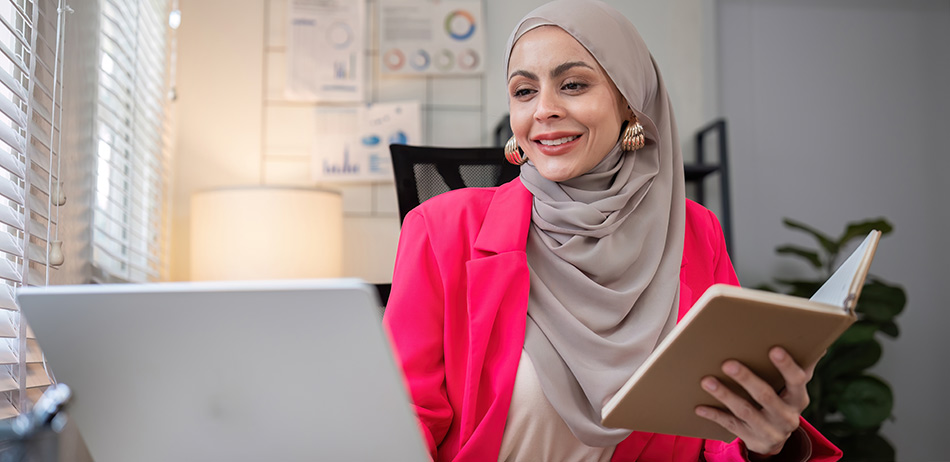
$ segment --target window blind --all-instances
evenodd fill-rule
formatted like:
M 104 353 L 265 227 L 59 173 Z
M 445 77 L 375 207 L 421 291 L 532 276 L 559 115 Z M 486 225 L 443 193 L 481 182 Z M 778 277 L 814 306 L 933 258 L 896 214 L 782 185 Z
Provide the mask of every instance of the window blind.
M 0 5 L 0 134 L 0 419 L 15 416 L 37 399 L 52 381 L 34 337 L 19 312 L 15 299 L 15 288 L 27 285 L 45 285 L 49 279 L 49 242 L 55 238 L 58 212 L 50 199 L 50 191 L 56 191 L 59 178 L 59 157 L 62 86 L 62 63 L 60 30 L 63 18 L 56 0 L 1 0 Z
M 101 8 L 100 51 L 97 117 L 98 123 L 98 139 L 93 234 L 93 264 L 98 272 L 93 278 L 102 282 L 145 282 L 159 280 L 168 261 L 163 256 L 163 221 L 167 215 L 163 213 L 168 181 L 168 127 L 166 91 L 167 23 L 169 5 L 167 0 L 102 0 Z

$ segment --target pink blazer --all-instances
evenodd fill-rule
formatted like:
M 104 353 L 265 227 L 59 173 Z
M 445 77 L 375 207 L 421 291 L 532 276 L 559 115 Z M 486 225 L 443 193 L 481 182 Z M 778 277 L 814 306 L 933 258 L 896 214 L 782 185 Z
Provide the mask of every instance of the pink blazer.
M 499 187 L 456 190 L 428 200 L 408 214 L 402 226 L 391 293 L 384 318 L 406 378 L 423 433 L 434 461 L 497 461 L 524 339 L 529 282 L 525 249 L 533 198 L 518 179 Z M 718 282 L 738 284 L 716 217 L 698 204 L 687 201 L 685 246 L 681 274 L 680 319 L 707 287 Z M 615 451 L 613 461 L 698 461 L 702 455 L 708 462 L 745 461 L 745 451 L 740 439 L 731 443 L 634 431 Z M 841 453 L 805 421 L 801 424 L 812 444 L 812 461 L 836 461 Z

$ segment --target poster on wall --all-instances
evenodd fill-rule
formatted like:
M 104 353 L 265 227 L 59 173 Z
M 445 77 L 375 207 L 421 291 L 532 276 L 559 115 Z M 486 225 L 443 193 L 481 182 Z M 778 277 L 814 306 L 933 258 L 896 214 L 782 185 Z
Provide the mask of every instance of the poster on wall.
M 318 136 L 315 145 L 312 170 L 315 182 L 376 182 L 393 181 L 392 165 L 389 149 L 389 144 L 422 144 L 421 117 L 421 104 L 417 101 L 409 102 L 381 103 L 360 106 L 356 111 L 355 126 L 350 130 L 343 130 Z
M 480 74 L 484 71 L 485 43 L 485 31 L 481 1 L 460 0 L 432 3 L 410 2 L 403 0 L 380 0 L 379 5 L 379 49 L 380 69 L 385 74 L 408 75 L 459 75 Z
M 363 102 L 364 87 L 364 54 L 365 0 L 290 0 L 288 7 L 288 49 L 285 97 L 292 100 L 318 102 Z

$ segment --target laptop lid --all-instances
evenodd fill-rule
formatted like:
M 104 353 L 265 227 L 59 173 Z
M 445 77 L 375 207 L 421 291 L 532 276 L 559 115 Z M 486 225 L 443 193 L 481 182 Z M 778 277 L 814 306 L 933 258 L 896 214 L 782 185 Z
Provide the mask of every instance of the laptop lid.
M 57 380 L 71 387 L 75 396 L 67 409 L 96 461 L 226 460 L 230 461 L 293 460 L 377 460 L 400 461 L 429 460 L 403 381 L 382 326 L 374 289 L 358 280 L 331 280 L 186 283 L 59 286 L 20 289 L 18 299 Z

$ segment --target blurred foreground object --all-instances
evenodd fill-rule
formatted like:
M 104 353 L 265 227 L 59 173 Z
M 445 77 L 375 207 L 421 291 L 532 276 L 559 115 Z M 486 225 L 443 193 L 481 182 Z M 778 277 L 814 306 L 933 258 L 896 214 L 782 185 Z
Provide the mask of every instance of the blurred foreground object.
M 71 396 L 71 390 L 64 384 L 53 384 L 45 392 L 30 412 L 22 413 L 16 417 L 0 422 L 0 462 L 43 461 L 58 461 L 57 448 L 57 442 L 54 433 L 60 433 L 65 426 L 67 417 L 63 411 Z

